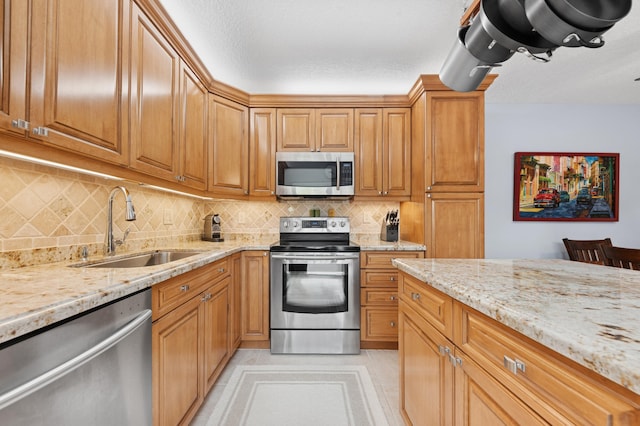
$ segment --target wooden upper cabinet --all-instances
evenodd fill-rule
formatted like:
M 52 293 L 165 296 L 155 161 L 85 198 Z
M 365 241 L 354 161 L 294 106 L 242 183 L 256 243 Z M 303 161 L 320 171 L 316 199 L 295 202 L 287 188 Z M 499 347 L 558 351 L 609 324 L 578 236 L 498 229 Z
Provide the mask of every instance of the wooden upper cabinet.
M 179 151 L 180 159 L 177 179 L 184 185 L 205 191 L 207 183 L 208 132 L 207 127 L 208 93 L 204 86 L 190 69 L 183 63 L 180 69 L 180 96 L 181 102 L 180 113 L 180 146 Z
M 277 109 L 277 151 L 315 151 L 315 113 L 313 109 Z
M 179 98 L 178 92 L 180 59 L 174 50 L 142 12 L 132 2 L 131 85 L 131 168 L 165 179 L 175 181 L 178 165 L 178 120 Z
M 29 8 L 30 2 L 26 0 L 0 0 L 0 33 L 2 37 L 0 44 L 0 106 L 0 130 L 19 135 L 26 135 L 28 118 L 26 108 L 27 82 L 27 60 L 29 48 L 28 43 L 29 17 Z
M 248 179 L 248 169 L 249 163 L 248 154 L 248 108 L 237 103 L 215 95 L 210 95 L 210 124 L 213 137 L 212 145 L 211 164 L 209 168 L 209 190 L 215 195 L 236 197 L 248 195 L 249 188 Z
M 356 196 L 363 197 L 390 197 L 401 200 L 408 199 L 411 194 L 411 110 L 407 108 L 387 108 L 383 109 L 355 109 L 355 149 L 358 166 L 356 170 Z
M 275 197 L 275 164 L 276 142 L 276 108 L 252 108 L 250 111 L 250 131 L 249 154 L 249 170 L 250 174 L 249 187 L 249 194 L 253 197 Z
M 31 79 L 31 95 L 29 116 L 31 137 L 56 146 L 113 163 L 126 164 L 128 151 L 128 115 L 127 94 L 128 90 L 129 0 L 88 0 L 81 2 L 45 0 L 32 0 Z M 12 5 L 17 5 L 22 1 L 12 1 Z
M 354 124 L 353 109 L 347 108 L 335 109 L 325 108 L 317 109 L 277 109 L 277 151 L 306 151 L 353 152 L 353 128 Z
M 315 113 L 316 135 L 315 139 L 316 145 L 315 150 L 319 151 L 340 152 L 344 151 L 349 152 L 353 152 L 354 109 L 316 109 Z
M 482 92 L 459 93 L 447 91 L 445 92 L 429 92 L 426 96 L 426 161 L 424 165 L 426 191 L 449 192 L 484 192 L 484 96 Z

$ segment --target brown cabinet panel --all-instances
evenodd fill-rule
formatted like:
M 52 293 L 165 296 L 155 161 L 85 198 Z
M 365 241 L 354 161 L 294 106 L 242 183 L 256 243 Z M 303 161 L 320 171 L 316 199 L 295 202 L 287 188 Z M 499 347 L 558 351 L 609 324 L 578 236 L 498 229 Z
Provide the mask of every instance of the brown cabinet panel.
M 179 152 L 180 158 L 178 172 L 178 180 L 187 186 L 197 189 L 204 190 L 207 184 L 208 146 L 207 113 L 208 109 L 207 92 L 204 86 L 186 65 L 182 63 L 180 69 L 180 96 L 181 100 L 180 113 L 180 145 Z
M 252 108 L 250 111 L 250 129 L 249 162 L 250 179 L 249 184 L 249 195 L 253 197 L 262 197 L 275 198 L 275 178 L 276 129 L 276 108 Z
M 451 192 L 464 192 L 468 191 L 479 192 L 484 191 L 484 92 L 459 93 L 446 91 L 427 93 L 426 121 L 426 155 L 429 160 L 424 164 L 425 178 L 425 185 L 428 191 Z
M 399 359 L 400 381 L 400 408 L 402 417 L 407 425 L 431 425 L 448 426 L 453 424 L 454 367 L 450 362 L 448 357 L 441 354 L 441 349 L 450 346 L 450 342 L 438 332 L 427 324 L 420 316 L 405 305 L 401 304 L 399 318 Z
M 413 251 L 361 251 L 361 268 L 366 269 L 388 269 L 392 272 L 397 272 L 392 263 L 392 259 L 397 258 L 420 258 L 424 257 L 423 252 Z
M 277 151 L 315 151 L 316 144 L 315 139 L 315 113 L 314 109 L 277 109 Z
M 316 151 L 321 151 L 338 152 L 342 151 L 353 152 L 353 132 L 354 122 L 353 109 L 317 109 L 315 122 L 316 124 L 316 135 L 315 139 L 316 145 Z
M 230 348 L 229 352 L 232 353 L 238 348 L 241 342 L 242 333 L 241 314 L 241 291 L 242 269 L 242 258 L 240 253 L 237 253 L 231 256 L 230 261 L 231 281 L 229 285 L 230 291 L 230 340 L 229 338 Z
M 230 299 L 229 288 L 231 277 L 227 276 L 219 283 L 205 291 L 203 296 L 204 302 L 204 354 L 204 370 L 205 394 L 209 391 L 221 373 L 224 366 L 231 355 L 229 349 L 229 307 Z
M 363 307 L 361 311 L 361 323 L 363 331 L 361 337 L 361 341 L 392 342 L 397 342 L 398 338 L 398 312 L 397 308 L 372 307 Z
M 381 286 L 388 287 L 397 288 L 398 280 L 399 275 L 397 270 L 382 271 L 374 270 L 361 270 L 361 286 L 366 287 Z
M 235 102 L 213 95 L 210 100 L 211 122 L 211 132 L 213 136 L 211 162 L 209 173 L 209 189 L 214 195 L 242 197 L 248 195 L 249 187 L 248 175 L 249 159 L 249 152 L 248 129 L 249 123 L 248 108 Z
M 129 67 L 129 2 L 125 0 L 90 0 L 83 2 L 81 8 L 74 2 L 56 2 L 49 0 L 33 0 L 33 13 L 31 46 L 30 129 L 29 136 L 45 143 L 110 162 L 120 164 L 127 164 L 129 141 L 128 137 L 129 111 L 127 100 L 129 85 L 127 72 Z M 46 135 L 38 131 L 46 128 Z
M 433 258 L 484 258 L 484 195 L 480 193 L 427 193 L 425 199 L 425 219 L 426 257 Z
M 131 129 L 131 166 L 136 170 L 169 180 L 175 181 L 177 173 L 179 157 L 177 124 L 178 120 L 179 99 L 178 90 L 179 81 L 178 77 L 180 61 L 178 55 L 143 13 L 134 6 L 132 19 L 131 110 L 132 114 Z
M 195 297 L 152 324 L 152 354 L 154 426 L 174 426 L 182 422 L 186 422 L 193 417 L 204 399 L 202 377 L 202 354 L 204 318 L 200 298 Z
M 404 196 L 409 197 L 411 193 L 411 164 L 410 160 L 411 146 L 411 116 L 410 109 L 406 108 L 399 108 L 393 109 L 387 108 L 383 110 L 383 153 L 386 157 L 383 166 L 384 173 L 383 186 L 383 195 L 388 196 L 402 197 Z
M 385 158 L 383 151 L 382 116 L 382 109 L 355 109 L 355 154 L 358 165 L 355 170 L 355 191 L 358 196 L 371 196 L 376 197 L 382 195 L 384 170 L 382 166 Z
M 26 129 L 18 127 L 17 120 L 22 120 L 26 127 L 27 115 L 26 105 L 27 95 L 27 78 L 28 74 L 27 63 L 29 51 L 29 24 L 30 16 L 29 11 L 30 1 L 24 0 L 1 0 L 0 5 L 0 32 L 3 36 L 0 42 L 0 62 L 2 69 L 0 69 L 0 130 L 19 135 L 26 135 Z M 11 122 L 16 121 L 15 125 Z
M 268 341 L 270 332 L 269 327 L 269 253 L 266 251 L 247 251 L 242 253 L 242 287 L 241 291 L 242 297 L 242 341 Z
M 411 194 L 411 110 L 407 108 L 387 108 L 383 109 L 355 109 L 355 140 L 354 144 L 358 166 L 356 170 L 356 196 L 363 198 L 367 197 L 394 197 L 399 200 L 404 200 L 409 198 Z

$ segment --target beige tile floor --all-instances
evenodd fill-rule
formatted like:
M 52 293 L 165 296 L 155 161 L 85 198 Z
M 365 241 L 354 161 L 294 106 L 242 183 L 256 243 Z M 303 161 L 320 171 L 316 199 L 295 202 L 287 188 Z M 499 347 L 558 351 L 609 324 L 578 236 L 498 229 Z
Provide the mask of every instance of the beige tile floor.
M 401 418 L 398 407 L 399 401 L 398 354 L 396 350 L 362 350 L 359 355 L 271 355 L 269 350 L 239 349 L 234 356 L 208 395 L 203 405 L 192 422 L 191 426 L 205 426 L 230 377 L 234 365 L 361 365 L 366 367 L 373 382 L 379 399 L 390 426 L 400 426 L 404 424 Z

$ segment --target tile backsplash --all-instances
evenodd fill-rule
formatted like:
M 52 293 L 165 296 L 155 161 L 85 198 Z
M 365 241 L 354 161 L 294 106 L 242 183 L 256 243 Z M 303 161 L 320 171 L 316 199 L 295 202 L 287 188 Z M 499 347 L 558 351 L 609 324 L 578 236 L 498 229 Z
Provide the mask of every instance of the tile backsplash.
M 106 224 L 108 195 L 113 187 L 123 185 L 130 191 L 138 220 L 131 222 L 124 221 L 124 200 L 121 192 L 115 196 L 113 205 L 114 233 L 117 238 L 121 238 L 126 229 L 130 228 L 130 233 L 124 245 L 118 248 L 118 252 L 134 251 L 182 240 L 199 239 L 203 229 L 205 214 L 218 213 L 222 220 L 222 231 L 226 238 L 248 234 L 262 235 L 272 234 L 277 238 L 279 216 L 307 216 L 311 208 L 319 208 L 322 215 L 327 215 L 330 208 L 334 208 L 336 216 L 347 216 L 351 218 L 352 234 L 375 234 L 379 232 L 381 222 L 388 210 L 398 208 L 398 202 L 327 201 L 323 200 L 303 201 L 250 201 L 220 200 L 206 201 L 147 188 L 134 183 L 95 177 L 0 156 L 0 269 L 39 263 L 78 259 L 81 246 L 88 246 L 90 255 L 102 253 Z

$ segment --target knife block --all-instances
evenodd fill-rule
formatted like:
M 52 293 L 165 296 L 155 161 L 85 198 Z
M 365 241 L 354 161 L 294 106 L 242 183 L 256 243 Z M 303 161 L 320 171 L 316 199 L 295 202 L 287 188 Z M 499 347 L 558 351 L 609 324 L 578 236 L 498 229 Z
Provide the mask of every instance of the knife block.
M 381 228 L 380 239 L 389 242 L 398 242 L 398 225 L 388 224 L 384 221 Z

